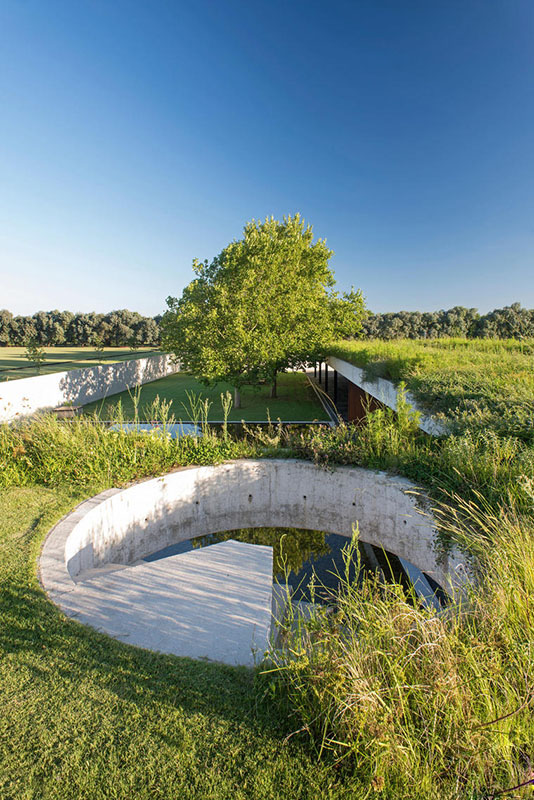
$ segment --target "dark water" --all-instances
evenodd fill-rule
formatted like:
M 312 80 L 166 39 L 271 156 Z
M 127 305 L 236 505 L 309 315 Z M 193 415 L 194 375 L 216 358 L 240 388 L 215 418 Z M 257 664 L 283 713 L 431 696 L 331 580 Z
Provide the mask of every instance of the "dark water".
M 400 581 L 408 590 L 412 586 L 401 561 L 393 554 L 359 541 L 349 559 L 347 551 L 351 542 L 347 537 L 315 530 L 304 530 L 292 528 L 249 528 L 205 535 L 166 548 L 146 557 L 145 561 L 152 561 L 232 539 L 252 544 L 265 545 L 273 547 L 273 580 L 282 583 L 286 581 L 293 587 L 295 599 L 310 600 L 310 583 L 313 577 L 315 601 L 327 601 L 338 588 L 340 580 L 361 581 L 364 570 L 374 572 L 379 568 L 386 579 Z

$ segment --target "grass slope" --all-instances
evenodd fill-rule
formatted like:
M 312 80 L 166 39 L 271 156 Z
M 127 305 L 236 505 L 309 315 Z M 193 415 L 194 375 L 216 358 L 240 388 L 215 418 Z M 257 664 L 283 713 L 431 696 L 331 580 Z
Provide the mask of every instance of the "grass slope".
M 241 393 L 242 399 L 242 408 L 238 409 L 232 408 L 229 417 L 230 421 L 259 421 L 266 420 L 268 411 L 273 420 L 279 418 L 285 421 L 302 421 L 327 420 L 326 414 L 310 388 L 303 373 L 285 373 L 278 377 L 278 398 L 269 399 L 270 386 L 244 387 Z M 141 389 L 139 413 L 141 421 L 150 419 L 149 407 L 158 396 L 163 399 L 172 401 L 171 413 L 178 419 L 189 421 L 187 411 L 189 407 L 187 392 L 191 392 L 209 400 L 212 404 L 209 415 L 209 420 L 223 420 L 223 414 L 220 398 L 221 392 L 232 391 L 230 384 L 221 383 L 214 387 L 207 387 L 189 374 L 179 373 L 144 385 Z M 131 392 L 126 391 L 83 407 L 85 413 L 97 413 L 103 419 L 108 419 L 113 417 L 112 407 L 120 401 L 125 418 L 134 419 L 134 405 Z
M 497 340 L 433 339 L 383 341 L 379 340 L 343 341 L 334 343 L 330 349 L 331 354 L 363 368 L 367 378 L 371 380 L 382 377 L 397 383 L 404 381 L 408 389 L 421 404 L 432 413 L 453 422 L 460 429 L 491 429 L 500 434 L 514 436 L 534 442 L 534 340 Z
M 262 431 L 242 442 L 226 441 L 222 433 L 172 441 L 160 436 L 114 432 L 84 416 L 65 423 L 47 415 L 20 426 L 0 426 L 0 558 L 0 798 L 7 800 L 94 798 L 322 798 L 363 800 L 376 795 L 393 800 L 483 800 L 529 778 L 534 732 L 532 719 L 534 632 L 529 598 L 534 594 L 534 532 L 531 524 L 534 495 L 534 448 L 518 440 L 501 440 L 490 431 L 435 439 L 420 434 L 407 409 L 377 411 L 358 426 L 316 427 L 287 433 Z M 189 464 L 213 464 L 225 459 L 250 456 L 304 456 L 326 466 L 338 463 L 390 470 L 412 478 L 438 498 L 458 492 L 454 522 L 479 536 L 478 552 L 486 587 L 470 598 L 469 614 L 445 615 L 432 621 L 424 610 L 415 612 L 395 588 L 360 599 L 357 587 L 347 587 L 346 616 L 319 615 L 292 648 L 277 680 L 274 674 L 255 677 L 246 670 L 155 654 L 126 646 L 62 616 L 41 591 L 35 576 L 35 559 L 46 530 L 75 503 L 100 489 Z M 465 503 L 471 499 L 479 505 L 474 517 Z
M 194 800 L 243 800 L 275 798 L 352 798 L 350 786 L 341 784 L 334 773 L 312 759 L 309 752 L 294 740 L 283 744 L 288 730 L 266 701 L 259 703 L 252 671 L 157 654 L 124 645 L 66 618 L 44 595 L 35 576 L 37 550 L 48 528 L 87 493 L 36 487 L 4 489 L 0 496 L 0 796 L 4 800 L 145 800 Z
M 143 357 L 161 352 L 153 348 L 142 348 L 134 351 L 127 347 L 105 347 L 102 353 L 87 347 L 45 347 L 46 359 L 41 366 L 41 374 L 47 374 L 67 370 L 89 367 Z M 30 377 L 35 377 L 38 373 L 33 363 L 28 361 L 24 347 L 1 347 L 0 352 L 0 380 L 12 380 Z

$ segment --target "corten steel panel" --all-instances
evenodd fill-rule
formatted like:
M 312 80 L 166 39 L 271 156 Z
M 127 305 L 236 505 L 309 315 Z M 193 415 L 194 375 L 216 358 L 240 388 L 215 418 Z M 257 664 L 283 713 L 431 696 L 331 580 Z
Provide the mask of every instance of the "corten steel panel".
M 348 421 L 360 421 L 364 419 L 366 414 L 370 411 L 374 411 L 384 407 L 381 403 L 363 390 L 360 387 L 349 381 L 348 384 Z

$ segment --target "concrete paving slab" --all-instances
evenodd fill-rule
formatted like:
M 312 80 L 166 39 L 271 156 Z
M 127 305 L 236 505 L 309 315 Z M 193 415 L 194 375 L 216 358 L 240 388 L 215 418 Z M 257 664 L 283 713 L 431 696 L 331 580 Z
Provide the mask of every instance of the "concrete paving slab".
M 272 596 L 272 548 L 231 540 L 152 562 L 146 562 L 119 570 L 92 570 L 89 576 L 80 575 L 74 589 L 61 599 L 61 606 L 65 613 L 125 642 L 156 651 L 195 658 L 204 658 L 229 664 L 253 666 L 255 655 L 259 661 L 269 644 Z

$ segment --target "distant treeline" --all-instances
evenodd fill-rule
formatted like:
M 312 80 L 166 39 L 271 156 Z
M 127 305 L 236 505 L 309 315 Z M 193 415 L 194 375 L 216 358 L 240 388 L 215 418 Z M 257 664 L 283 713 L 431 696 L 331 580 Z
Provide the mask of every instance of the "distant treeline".
M 40 311 L 31 316 L 14 316 L 8 310 L 0 310 L 0 346 L 25 346 L 31 340 L 43 346 L 158 346 L 160 339 L 160 330 L 159 323 L 162 316 L 145 317 L 136 312 L 125 310 L 112 311 L 106 314 L 96 313 L 75 313 L 57 310 L 46 312 Z
M 104 314 L 61 311 L 39 312 L 31 316 L 13 316 L 8 310 L 0 310 L 0 346 L 25 346 L 31 339 L 43 346 L 157 346 L 160 342 L 160 327 L 161 315 L 152 318 L 127 310 L 118 310 Z M 534 338 L 534 309 L 523 308 L 518 302 L 480 316 L 477 309 L 457 306 L 451 309 L 432 312 L 405 311 L 382 313 L 370 313 L 363 325 L 362 337 L 388 339 L 409 338 L 413 339 L 451 337 L 484 338 Z
M 484 315 L 480 315 L 476 308 L 468 308 L 457 306 L 451 309 L 432 312 L 413 312 L 405 311 L 370 314 L 364 322 L 362 334 L 364 338 L 396 339 L 403 338 L 413 339 L 451 337 L 484 338 L 534 338 L 534 309 L 524 309 L 518 302 L 500 309 L 496 309 Z

